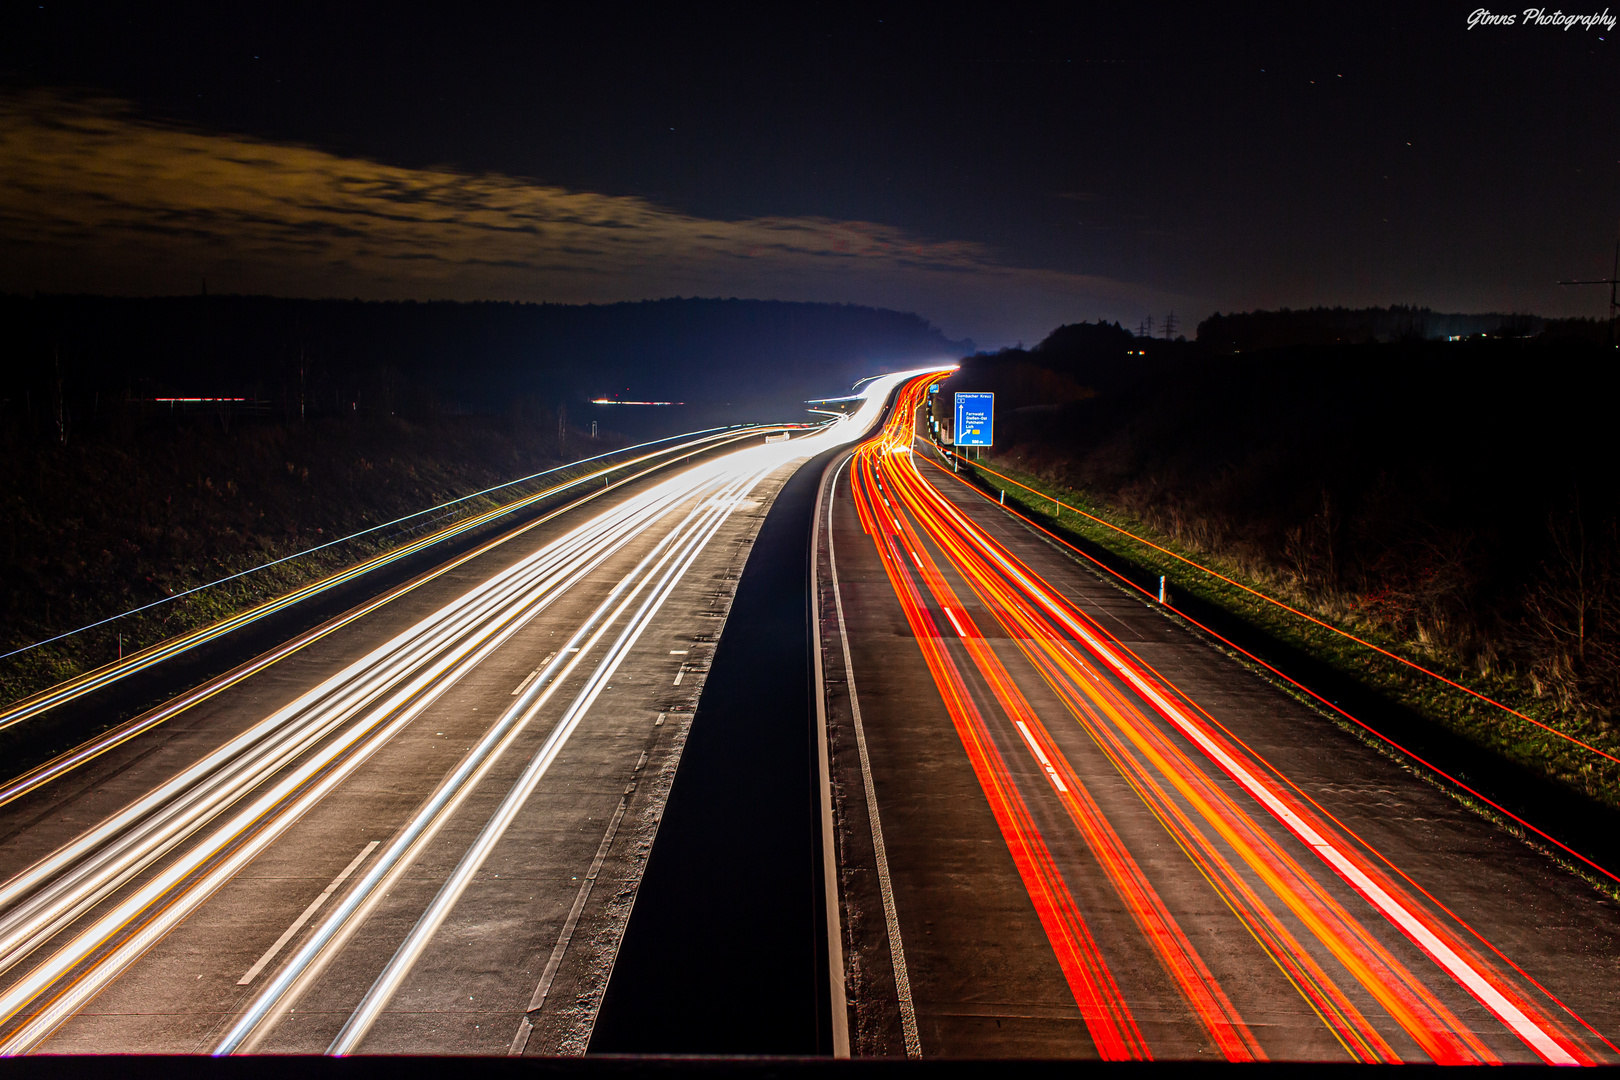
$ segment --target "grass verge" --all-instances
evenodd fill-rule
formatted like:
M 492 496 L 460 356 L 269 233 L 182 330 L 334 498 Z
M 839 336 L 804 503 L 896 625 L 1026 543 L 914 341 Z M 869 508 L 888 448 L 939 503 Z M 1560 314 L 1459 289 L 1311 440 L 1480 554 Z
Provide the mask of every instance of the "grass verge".
M 1005 503 L 1061 534 L 1094 545 L 1150 576 L 1164 576 L 1172 594 L 1193 596 L 1239 619 L 1478 746 L 1609 807 L 1620 809 L 1620 766 L 1506 712 L 1205 573 L 1097 521 L 1056 506 L 1055 499 L 1269 595 L 1266 586 L 1216 553 L 1195 550 L 1089 493 L 1057 485 L 990 457 L 983 463 L 1034 491 L 1020 490 L 965 462 L 961 474 L 992 494 L 1006 488 Z M 1484 674 L 1464 669 L 1414 642 L 1394 640 L 1362 625 L 1342 625 L 1328 613 L 1306 608 L 1295 598 L 1283 601 L 1425 667 L 1602 750 L 1620 755 L 1620 740 L 1595 721 L 1564 715 L 1537 696 L 1510 670 Z
M 146 647 L 216 623 L 458 523 L 613 466 L 618 455 L 606 461 L 588 461 L 561 467 L 543 476 L 469 498 L 390 527 L 378 529 L 319 550 L 300 553 L 299 537 L 287 543 L 274 538 L 262 540 L 254 549 L 218 554 L 203 565 L 193 564 L 179 568 L 166 587 L 173 594 L 207 585 L 198 591 L 146 610 L 117 617 L 111 622 L 29 650 L 0 663 L 0 708 Z

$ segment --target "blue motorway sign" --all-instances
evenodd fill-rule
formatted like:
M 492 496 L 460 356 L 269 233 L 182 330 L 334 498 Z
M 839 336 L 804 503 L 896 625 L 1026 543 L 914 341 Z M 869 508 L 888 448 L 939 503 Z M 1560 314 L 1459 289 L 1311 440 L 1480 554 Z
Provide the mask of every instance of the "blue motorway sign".
M 955 396 L 955 446 L 993 446 L 993 432 L 994 394 L 986 392 L 957 392 Z

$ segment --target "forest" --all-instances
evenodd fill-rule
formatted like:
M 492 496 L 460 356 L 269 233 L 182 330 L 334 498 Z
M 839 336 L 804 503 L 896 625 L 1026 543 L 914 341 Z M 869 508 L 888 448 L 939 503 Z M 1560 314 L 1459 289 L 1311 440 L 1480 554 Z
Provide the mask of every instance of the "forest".
M 1543 705 L 1609 733 L 1620 701 L 1620 484 L 1615 471 L 1613 404 L 1620 376 L 1606 323 L 1587 320 L 1496 322 L 1459 340 L 1393 333 L 1388 340 L 1333 341 L 1333 330 L 1377 320 L 1339 312 L 1265 313 L 1207 320 L 1195 341 L 1144 340 L 1113 323 L 1064 325 L 1035 347 L 974 356 L 942 389 L 997 392 L 997 444 L 989 460 L 1067 490 L 1080 492 L 1196 555 L 1210 557 L 1292 604 L 1458 673 L 1510 684 Z M 1413 308 L 1383 319 L 1425 321 Z

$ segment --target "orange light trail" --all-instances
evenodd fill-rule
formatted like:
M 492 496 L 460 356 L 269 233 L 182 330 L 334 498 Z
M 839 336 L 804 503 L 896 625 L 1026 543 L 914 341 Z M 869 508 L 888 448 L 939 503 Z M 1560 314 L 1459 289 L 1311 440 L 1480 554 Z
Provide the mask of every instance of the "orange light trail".
M 1511 818 L 1515 823 L 1528 829 L 1549 844 L 1553 845 L 1571 858 L 1575 858 L 1583 863 L 1612 881 L 1620 882 L 1620 875 L 1593 860 L 1556 837 L 1544 831 L 1539 827 L 1515 813 L 1483 793 L 1471 787 L 1462 779 L 1451 774 L 1422 756 L 1415 753 L 1386 735 L 1378 729 L 1368 724 L 1344 709 L 1340 708 L 1340 704 L 1330 701 L 1319 693 L 1306 685 L 1283 670 L 1279 669 L 1253 653 L 1234 641 L 1227 638 L 1193 617 L 1169 602 L 1162 602 L 1165 609 L 1172 610 L 1180 617 L 1193 625 L 1222 644 L 1245 657 L 1274 675 L 1311 698 L 1323 708 L 1330 709 L 1337 714 L 1358 727 L 1368 733 L 1381 742 L 1385 743 L 1401 753 L 1432 772 L 1437 776 L 1443 777 L 1450 784 L 1454 784 L 1462 790 L 1480 801 L 1507 818 Z M 1005 505 L 998 504 L 998 508 L 1024 522 L 1024 524 L 1038 531 L 1059 544 L 1060 544 L 1089 562 L 1103 572 L 1115 577 L 1121 584 L 1153 600 L 1153 595 L 1148 589 L 1144 589 L 1134 581 L 1120 573 L 1107 563 L 1102 562 L 1065 539 L 1062 538 L 1038 521 L 1036 521 L 1023 513 L 1019 513 L 1016 508 Z M 928 465 L 932 465 L 943 474 L 947 476 L 981 497 L 986 500 L 995 501 L 990 499 L 990 495 L 986 494 L 970 484 L 964 479 L 940 465 L 936 465 L 935 461 L 928 461 Z M 1278 773 L 1278 778 L 1293 787 L 1290 781 Z M 1202 712 L 1197 703 L 1188 702 L 1189 706 Z M 1603 1036 L 1597 1034 L 1597 1031 L 1592 1031 L 1592 1035 L 1595 1035 L 1602 1040 Z M 1591 1028 L 1584 1020 L 1580 1020 L 1586 1027 Z M 1620 1055 L 1620 1048 L 1615 1048 L 1615 1052 Z M 1210 717 L 1210 722 L 1218 722 L 1212 717 Z M 1560 1007 L 1568 1008 L 1560 1002 Z M 1494 950 L 1494 946 L 1489 946 L 1489 942 L 1485 943 Z M 995 474 L 1000 477 L 1000 472 Z M 1140 661 L 1140 657 L 1137 657 L 1137 661 Z M 1397 869 L 1395 873 L 1401 873 Z M 1119 648 L 1124 648 L 1124 646 L 1119 646 Z M 1362 841 L 1358 837 L 1358 842 Z M 1377 851 L 1373 853 L 1377 856 Z M 1382 854 L 1378 856 L 1382 859 Z M 1156 598 L 1154 602 L 1158 602 Z M 1606 1044 L 1608 1040 L 1604 1040 Z
M 1047 495 L 982 464 L 956 453 L 953 449 L 952 456 L 982 471 L 1039 496 L 1043 499 L 1051 498 L 1054 504 L 1095 522 L 1270 604 L 1397 662 L 1510 714 L 1580 748 L 1619 764 L 1620 757 L 1605 751 L 1428 668 L 1285 603 L 1156 543 L 1150 541 L 1104 519 Z
M 1161 738 L 1154 741 L 1145 718 L 1116 693 L 1097 701 L 1121 730 L 1126 733 L 1243 858 L 1351 972 L 1355 975 L 1435 1060 L 1465 1063 L 1485 1059 L 1482 1046 L 1462 1048 L 1446 1037 L 1446 1028 L 1461 1025 L 1435 1002 L 1411 991 L 1415 981 L 1365 934 L 1357 935 L 1358 926 L 1257 828 L 1232 825 L 1234 820 L 1246 824 L 1245 816 L 1206 781 L 1196 787 L 1194 779 L 1204 779 L 1192 763 Z M 1023 606 L 1024 620 L 1007 620 L 1009 633 L 1022 644 L 1035 639 L 1056 644 L 1056 630 L 1030 624 L 1035 611 L 1004 592 L 994 600 L 984 594 L 997 588 L 998 580 L 980 558 L 943 527 L 929 503 L 907 499 L 908 509 L 916 509 L 932 522 L 932 533 L 946 545 L 964 573 L 999 616 L 1009 607 Z M 1089 710 L 1075 701 L 1074 686 L 1094 691 L 1093 683 L 1074 671 L 1068 681 L 1054 685 L 1083 723 Z M 892 486 L 905 486 L 907 497 L 924 494 L 901 475 Z M 1067 658 L 1055 652 L 1050 658 L 1061 666 Z M 1377 1044 L 1364 1029 L 1360 1040 Z
M 937 627 L 925 606 L 888 525 L 893 519 L 869 507 L 867 490 L 857 484 L 855 503 L 863 525 L 878 543 L 881 559 L 974 771 L 1097 1049 L 1105 1060 L 1148 1059 L 1148 1049 L 1083 918 L 1029 812 L 951 656 L 944 650 Z
M 941 567 L 958 577 L 1187 857 L 1353 1060 L 1393 1063 L 1401 1056 L 1306 944 L 1313 941 L 1432 1060 L 1445 1063 L 1496 1062 L 1499 1057 L 1245 808 L 1250 797 L 1444 971 L 1546 1062 L 1587 1064 L 1594 1055 L 1540 1006 L 1358 849 L 1364 847 L 1408 884 L 1411 879 L 1297 790 L 1280 772 L 1000 545 L 919 475 L 911 452 L 914 414 L 931 380 L 924 377 L 902 390 L 883 434 L 860 448 L 850 474 L 856 512 L 877 551 L 1066 976 L 1103 1056 L 1149 1056 L 1101 956 L 970 691 L 915 576 L 954 630 L 964 654 L 1015 732 L 1011 744 L 1028 749 L 1062 807 L 1208 1037 L 1229 1060 L 1264 1060 L 1264 1051 L 1094 799 Z M 1305 941 L 1256 886 L 1257 882 L 1279 902 Z M 1506 961 L 1476 930 L 1456 923 Z M 1200 754 L 1216 767 L 1214 775 L 1193 759 Z M 1450 911 L 1419 887 L 1418 891 L 1449 917 Z M 1574 1012 L 1547 993 L 1554 1003 L 1591 1030 Z M 1215 775 L 1244 793 L 1236 799 Z
M 976 667 L 985 677 L 995 697 L 1045 767 L 1065 809 L 1092 850 L 1121 899 L 1218 1049 L 1230 1061 L 1264 1060 L 1264 1054 L 1202 960 L 1045 729 L 1042 722 L 930 558 L 919 555 L 924 546 L 914 531 L 902 525 L 906 542 L 928 588 L 954 625 Z

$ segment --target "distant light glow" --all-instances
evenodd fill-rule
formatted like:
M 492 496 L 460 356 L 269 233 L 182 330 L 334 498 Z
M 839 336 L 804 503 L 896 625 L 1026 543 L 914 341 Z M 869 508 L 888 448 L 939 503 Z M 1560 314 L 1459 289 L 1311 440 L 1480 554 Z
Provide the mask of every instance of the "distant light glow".
M 684 402 L 661 401 L 632 401 L 603 398 L 591 399 L 591 404 L 608 405 L 668 406 L 684 405 Z

